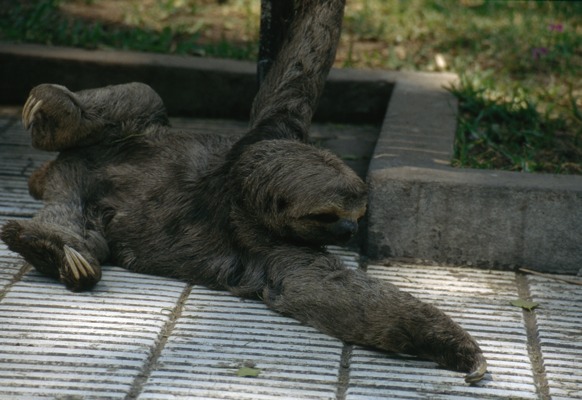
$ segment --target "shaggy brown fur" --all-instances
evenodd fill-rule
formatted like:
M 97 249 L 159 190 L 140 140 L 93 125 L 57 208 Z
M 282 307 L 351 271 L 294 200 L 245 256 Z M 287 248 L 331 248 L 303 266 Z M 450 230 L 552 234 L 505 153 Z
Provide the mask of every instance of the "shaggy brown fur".
M 343 0 L 309 1 L 297 10 L 290 36 L 254 102 L 250 132 L 239 139 L 171 130 L 159 95 L 146 85 L 135 83 L 73 93 L 62 86 L 44 84 L 33 89 L 23 111 L 24 125 L 31 130 L 33 145 L 40 149 L 61 151 L 57 159 L 34 173 L 29 182 L 31 195 L 44 200 L 45 206 L 31 221 L 9 221 L 3 228 L 1 238 L 41 272 L 61 280 L 71 291 L 88 290 L 101 279 L 100 263 L 110 260 L 133 271 L 169 276 L 263 300 L 270 308 L 296 318 L 342 340 L 391 351 L 418 354 L 453 369 L 468 372 L 467 382 L 481 380 L 487 367 L 481 351 L 471 336 L 439 310 L 362 271 L 347 269 L 322 246 L 342 242 L 353 235 L 366 207 L 366 185 L 335 155 L 305 144 L 312 115 L 334 56 L 343 13 Z

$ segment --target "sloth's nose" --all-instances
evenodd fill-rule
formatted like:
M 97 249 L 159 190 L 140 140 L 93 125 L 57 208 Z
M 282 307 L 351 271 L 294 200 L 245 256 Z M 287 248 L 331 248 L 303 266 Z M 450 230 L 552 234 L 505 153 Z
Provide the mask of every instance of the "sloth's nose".
M 356 221 L 345 219 L 340 219 L 334 226 L 334 234 L 340 237 L 346 237 L 348 238 L 356 234 L 358 230 L 358 225 Z

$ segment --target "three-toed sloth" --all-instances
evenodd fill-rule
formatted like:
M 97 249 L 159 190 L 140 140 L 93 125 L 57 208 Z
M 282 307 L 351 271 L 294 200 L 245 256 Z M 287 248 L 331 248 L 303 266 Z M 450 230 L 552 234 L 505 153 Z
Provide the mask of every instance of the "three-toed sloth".
M 193 133 L 170 128 L 162 101 L 148 85 L 133 83 L 77 92 L 58 85 L 44 84 L 33 88 L 23 110 L 24 126 L 31 131 L 33 147 L 60 152 L 57 158 L 33 173 L 28 182 L 31 194 L 45 203 L 32 220 L 9 221 L 3 228 L 1 238 L 40 272 L 57 278 L 73 291 L 88 290 L 102 278 L 100 264 L 108 260 L 133 271 L 162 275 L 233 292 L 240 296 L 261 299 L 272 309 L 295 318 L 341 340 L 394 352 L 414 354 L 433 360 L 446 367 L 467 372 L 467 382 L 479 381 L 486 372 L 486 362 L 475 340 L 440 310 L 360 270 L 348 269 L 325 250 L 325 245 L 342 243 L 356 232 L 359 220 L 366 213 L 367 185 L 333 153 L 307 145 L 309 125 L 325 80 L 335 56 L 343 12 L 343 0 L 305 0 L 297 9 L 288 35 L 253 104 L 249 132 L 240 137 Z

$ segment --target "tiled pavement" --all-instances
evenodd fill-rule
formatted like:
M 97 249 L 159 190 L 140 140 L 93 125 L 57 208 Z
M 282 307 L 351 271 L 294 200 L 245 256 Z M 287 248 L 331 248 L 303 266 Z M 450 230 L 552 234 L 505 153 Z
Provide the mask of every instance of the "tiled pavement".
M 104 268 L 104 280 L 90 293 L 72 293 L 33 270 L 2 244 L 0 248 L 0 399 L 112 399 L 116 398 L 141 399 L 222 398 L 235 399 L 369 399 L 373 398 L 396 399 L 422 398 L 433 399 L 582 399 L 582 287 L 550 279 L 506 272 L 443 266 L 419 265 L 393 261 L 388 265 L 360 265 L 360 255 L 349 250 L 332 248 L 350 267 L 366 267 L 369 273 L 390 281 L 413 294 L 440 307 L 471 332 L 480 343 L 490 364 L 487 379 L 476 385 L 465 385 L 461 374 L 438 368 L 434 363 L 398 355 L 391 355 L 345 344 L 290 319 L 271 312 L 263 304 L 176 281 L 132 273 L 113 266 Z M 41 206 L 27 195 L 26 177 L 51 154 L 33 151 L 13 109 L 0 117 L 0 223 L 11 218 L 28 218 Z M 244 124 L 236 122 L 183 120 L 175 124 L 206 130 L 244 130 Z M 354 140 L 349 134 L 351 127 L 316 127 L 328 141 Z M 508 304 L 519 297 L 533 299 L 541 305 L 531 313 Z M 325 136 L 330 131 L 341 132 L 337 137 Z M 257 376 L 238 376 L 246 370 Z M 349 155 L 350 161 L 363 157 Z

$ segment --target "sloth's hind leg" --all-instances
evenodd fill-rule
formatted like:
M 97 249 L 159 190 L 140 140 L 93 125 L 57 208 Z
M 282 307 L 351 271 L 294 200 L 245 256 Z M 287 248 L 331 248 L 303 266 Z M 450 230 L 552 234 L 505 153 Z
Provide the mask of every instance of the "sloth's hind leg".
M 22 118 L 25 129 L 30 129 L 33 147 L 49 151 L 58 151 L 86 146 L 98 143 L 109 138 L 118 138 L 138 133 L 151 124 L 167 125 L 168 121 L 163 102 L 156 92 L 147 85 L 139 83 L 125 84 L 74 92 L 61 85 L 49 84 L 42 84 L 32 89 L 23 109 Z
M 60 280 L 69 289 L 73 291 L 81 291 L 91 289 L 101 278 L 100 261 L 104 261 L 108 256 L 108 249 L 106 241 L 99 232 L 82 226 L 82 220 L 80 214 L 75 210 L 63 204 L 49 204 L 31 220 L 10 221 L 3 226 L 1 234 L 2 239 L 10 249 L 20 254 L 41 273 Z
M 86 215 L 86 204 L 81 195 L 91 183 L 91 177 L 81 157 L 63 158 L 59 157 L 46 171 L 40 173 L 34 188 L 43 199 L 46 205 L 30 220 L 10 221 L 3 226 L 0 237 L 12 251 L 19 253 L 40 272 L 60 280 L 71 290 L 76 291 L 87 290 L 94 286 L 101 278 L 100 262 L 105 261 L 109 254 L 107 242 L 99 230 Z

